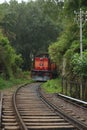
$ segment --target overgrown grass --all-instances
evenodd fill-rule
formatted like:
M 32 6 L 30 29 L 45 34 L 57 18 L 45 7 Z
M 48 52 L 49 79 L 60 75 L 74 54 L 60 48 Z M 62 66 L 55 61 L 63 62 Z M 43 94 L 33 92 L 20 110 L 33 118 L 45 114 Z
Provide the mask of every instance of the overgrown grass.
M 51 93 L 57 93 L 62 91 L 61 80 L 60 78 L 56 79 L 49 80 L 42 85 L 42 88 L 44 88 L 46 92 Z
M 19 77 L 17 78 L 11 78 L 8 80 L 6 80 L 1 77 L 0 78 L 0 89 L 5 89 L 13 87 L 13 86 L 27 83 L 31 83 L 32 82 L 32 78 L 31 80 L 29 73 L 25 72 Z

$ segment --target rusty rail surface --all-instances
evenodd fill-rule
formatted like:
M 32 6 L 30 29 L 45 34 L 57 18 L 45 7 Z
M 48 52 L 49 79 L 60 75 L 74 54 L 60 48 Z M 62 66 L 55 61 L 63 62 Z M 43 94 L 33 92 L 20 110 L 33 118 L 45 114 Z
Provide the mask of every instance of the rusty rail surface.
M 3 95 L 4 94 L 0 93 L 0 130 L 1 130 L 1 126 L 2 118 L 1 119 L 2 111 L 2 105 Z

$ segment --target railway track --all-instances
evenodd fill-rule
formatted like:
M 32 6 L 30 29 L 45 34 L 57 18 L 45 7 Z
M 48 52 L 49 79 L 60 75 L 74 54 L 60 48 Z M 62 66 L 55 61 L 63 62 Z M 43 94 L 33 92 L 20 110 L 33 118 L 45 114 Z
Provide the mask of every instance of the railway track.
M 65 96 L 61 94 L 47 94 L 45 93 L 46 100 L 49 100 L 47 101 L 52 103 L 51 104 L 55 109 L 59 109 L 60 113 L 62 113 L 62 117 L 64 112 L 64 116 L 66 116 L 68 120 L 70 120 L 74 126 L 76 126 L 77 129 L 82 130 L 87 130 L 87 107 L 86 109 L 85 104 L 87 104 L 87 102 L 84 102 L 80 100 L 80 101 L 76 99 L 73 99 L 69 97 Z M 81 104 L 85 103 L 84 104 L 84 105 Z M 44 95 L 43 93 L 42 95 Z
M 38 87 L 38 83 L 37 85 L 35 84 L 31 84 L 33 85 L 28 85 L 25 87 L 21 89 L 17 92 L 16 98 L 17 108 L 19 112 L 19 114 L 20 114 L 25 125 L 26 129 L 59 129 L 66 130 L 64 129 L 70 130 L 74 129 L 74 126 L 65 120 L 66 119 L 61 118 L 61 116 L 57 114 L 56 113 L 52 108 L 44 103 L 40 98 L 39 94 L 37 93 Z
M 4 130 L 19 130 L 20 129 L 19 125 L 17 121 L 16 114 L 14 110 L 12 98 L 13 94 L 13 92 L 9 92 L 11 93 L 7 93 L 3 95 L 2 109 L 2 113 L 1 117 L 2 115 L 1 120 L 1 129 Z
M 57 129 L 62 130 L 76 130 L 78 129 L 71 120 L 66 117 L 66 113 L 65 116 L 63 111 L 63 113 L 59 112 L 61 111 L 55 107 L 51 104 L 45 99 L 43 98 L 46 98 L 41 95 L 43 94 L 40 94 L 40 90 L 38 93 L 38 88 L 40 84 L 41 83 L 32 83 L 34 84 L 26 85 L 23 87 L 19 87 L 21 88 L 17 89 L 16 93 L 12 92 L 8 94 L 3 95 L 2 113 L 2 116 L 1 120 L 2 120 L 1 124 L 2 130 L 35 130 L 56 130 Z M 87 129 L 80 129 L 83 130 L 87 130 Z

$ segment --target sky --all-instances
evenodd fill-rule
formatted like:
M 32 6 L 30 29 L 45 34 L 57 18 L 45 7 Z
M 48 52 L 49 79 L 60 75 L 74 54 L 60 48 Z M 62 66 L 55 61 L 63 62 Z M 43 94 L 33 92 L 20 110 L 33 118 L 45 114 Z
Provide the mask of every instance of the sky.
M 7 2 L 11 1 L 9 0 L 0 0 L 0 3 L 2 3 L 6 1 Z M 17 0 L 19 4 L 21 1 L 28 2 L 28 0 L 27 0 Z
M 11 1 L 9 0 L 0 0 L 0 4 L 6 1 L 7 2 Z M 27 2 L 30 0 L 17 0 L 19 4 L 21 1 Z M 34 1 L 36 0 L 32 0 Z M 64 0 L 62 0 L 62 1 L 63 1 Z

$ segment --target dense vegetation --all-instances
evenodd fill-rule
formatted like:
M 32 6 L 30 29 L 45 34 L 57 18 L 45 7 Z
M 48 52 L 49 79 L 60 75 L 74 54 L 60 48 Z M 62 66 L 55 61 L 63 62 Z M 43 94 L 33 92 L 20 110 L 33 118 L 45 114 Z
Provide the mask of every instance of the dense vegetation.
M 51 93 L 55 93 L 62 92 L 61 79 L 59 78 L 55 78 L 57 79 L 53 79 L 46 82 L 42 85 L 42 88 L 44 88 L 45 92 Z
M 16 75 L 21 73 L 21 69 L 23 70 L 27 70 L 29 71 L 31 67 L 31 60 L 34 56 L 36 54 L 40 52 L 45 52 L 48 50 L 48 46 L 57 39 L 58 36 L 63 29 L 60 25 L 61 24 L 61 20 L 59 16 L 60 13 L 63 6 L 63 2 L 61 2 L 53 0 L 46 0 L 48 1 L 43 0 L 29 1 L 28 3 L 21 1 L 23 2 L 19 3 L 15 0 L 11 0 L 9 3 L 5 2 L 2 4 L 0 4 L 0 31 L 1 29 L 0 38 L 0 75 L 6 79 L 9 79 L 13 77 L 17 77 L 18 76 Z
M 68 79 L 73 80 L 77 80 L 81 77 L 83 77 L 83 79 L 86 79 L 87 77 L 87 70 L 86 72 L 87 66 L 87 33 L 87 23 L 84 24 L 83 29 L 83 56 L 81 59 L 80 52 L 80 40 L 79 42 L 80 36 L 79 28 L 80 24 L 78 20 L 78 25 L 76 21 L 74 21 L 75 16 L 74 11 L 80 12 L 80 7 L 85 13 L 87 9 L 87 2 L 86 2 L 82 0 L 76 0 L 78 1 L 72 0 L 65 0 L 64 2 L 63 15 L 62 19 L 64 24 L 64 29 L 61 35 L 56 42 L 49 46 L 49 52 L 51 56 L 52 59 L 56 62 L 57 62 L 59 69 L 61 75 L 68 78 Z M 85 22 L 84 20 L 83 22 Z
M 66 78 L 74 81 L 76 80 L 80 81 L 80 78 L 86 81 L 87 75 L 87 43 L 87 23 L 84 24 L 83 29 L 83 55 L 82 59 L 80 56 L 79 33 L 79 22 L 74 21 L 75 16 L 74 11 L 75 9 L 78 13 L 80 11 L 80 7 L 83 11 L 87 11 L 87 2 L 84 0 L 52 0 L 38 0 L 34 1 L 30 0 L 29 2 L 23 2 L 19 3 L 15 0 L 10 0 L 10 2 L 9 3 L 5 2 L 2 4 L 0 4 L 0 77 L 6 79 L 10 79 L 15 78 L 13 77 L 19 78 L 19 74 L 21 74 L 22 70 L 28 70 L 28 72 L 31 68 L 31 61 L 32 59 L 37 53 L 49 51 L 49 53 L 53 61 L 57 64 L 58 68 L 58 72 L 62 76 L 66 77 Z
M 7 36 L 10 41 L 12 46 L 16 49 L 17 53 L 21 53 L 24 60 L 23 64 L 22 69 L 27 70 L 25 69 L 29 70 L 31 67 L 31 57 L 38 53 L 38 52 L 47 51 L 47 49 L 50 43 L 56 41 L 57 38 L 62 29 L 60 25 L 59 18 L 59 12 L 63 5 L 62 2 L 47 0 L 48 1 L 42 0 L 31 1 L 27 3 L 24 2 L 20 3 L 19 3 L 15 0 L 11 0 L 9 4 L 8 3 L 4 3 L 0 5 L 0 9 L 1 15 L 0 13 L 1 21 L 0 23 L 3 30 L 3 33 Z
M 53 43 L 49 46 L 49 52 L 52 59 L 57 63 L 58 69 L 60 73 L 60 74 L 63 78 L 64 82 L 68 83 L 67 84 L 68 89 L 71 89 L 68 87 L 73 86 L 73 87 L 74 90 L 71 95 L 75 95 L 76 93 L 75 94 L 76 88 L 77 83 L 78 85 L 79 90 L 80 88 L 80 92 L 78 92 L 80 95 L 80 99 L 87 100 L 87 70 L 86 72 L 87 68 L 87 22 L 86 24 L 87 19 L 86 14 L 87 6 L 87 2 L 83 0 L 76 0 L 78 1 L 72 0 L 64 0 L 64 5 L 62 18 L 62 22 L 64 26 L 63 25 L 63 30 L 60 36 L 59 36 L 57 41 Z M 80 47 L 80 16 L 79 18 L 80 9 L 81 9 L 84 11 L 82 17 L 83 28 L 82 30 L 83 34 L 82 37 L 82 41 L 83 53 L 81 58 Z M 76 14 L 74 14 L 75 11 L 78 12 L 78 16 L 77 14 L 78 21 L 76 21 Z
M 1 33 L 0 35 L 0 71 L 1 77 L 6 79 L 13 78 L 15 75 L 16 77 L 20 69 L 20 66 L 23 61 L 21 55 L 17 55 L 14 49 L 14 47 L 13 49 L 9 42 L 6 36 L 5 38 Z
M 19 78 L 17 75 L 17 78 L 10 78 L 9 80 L 3 79 L 4 78 L 0 77 L 0 90 L 2 89 L 5 90 L 3 89 L 7 90 L 5 89 L 10 89 L 14 87 L 18 87 L 16 86 L 21 85 L 28 83 L 32 83 L 33 82 L 30 77 L 29 74 L 29 72 L 25 72 L 21 73 L 21 75 Z

